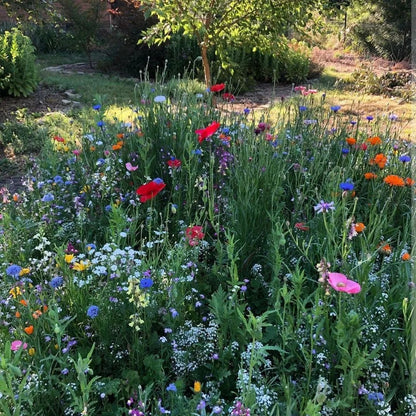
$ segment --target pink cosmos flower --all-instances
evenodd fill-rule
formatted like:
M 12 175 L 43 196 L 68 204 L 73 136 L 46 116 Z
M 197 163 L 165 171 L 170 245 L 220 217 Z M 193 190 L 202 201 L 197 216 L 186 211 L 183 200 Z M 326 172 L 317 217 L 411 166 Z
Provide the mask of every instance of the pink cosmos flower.
M 134 171 L 138 169 L 138 166 L 134 166 L 129 162 L 128 161 L 125 165 L 127 170 L 130 172 Z
M 339 273 L 329 272 L 327 281 L 331 286 L 334 290 L 351 294 L 355 294 L 360 292 L 361 288 L 360 284 L 354 281 L 350 280 L 343 274 Z
M 28 345 L 26 344 L 28 343 L 24 343 L 20 340 L 16 340 L 11 343 L 11 350 L 13 351 L 17 351 L 21 348 L 26 349 Z

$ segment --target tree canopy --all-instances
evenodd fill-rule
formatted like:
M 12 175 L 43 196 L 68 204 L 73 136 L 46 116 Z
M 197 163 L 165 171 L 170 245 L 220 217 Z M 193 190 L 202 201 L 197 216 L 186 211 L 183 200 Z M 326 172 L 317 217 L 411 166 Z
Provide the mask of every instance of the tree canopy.
M 319 10 L 325 0 L 181 0 L 144 0 L 141 7 L 148 16 L 156 15 L 159 21 L 145 32 L 142 42 L 161 44 L 168 40 L 172 34 L 179 33 L 196 38 L 201 49 L 201 54 L 204 70 L 206 86 L 211 86 L 211 76 L 208 55 L 208 49 L 214 47 L 217 54 L 221 55 L 225 51 L 225 46 L 236 45 L 244 45 L 254 50 L 271 51 L 281 43 L 285 41 L 289 32 L 294 29 L 300 31 L 305 30 L 309 22 L 313 22 L 315 16 L 314 11 Z

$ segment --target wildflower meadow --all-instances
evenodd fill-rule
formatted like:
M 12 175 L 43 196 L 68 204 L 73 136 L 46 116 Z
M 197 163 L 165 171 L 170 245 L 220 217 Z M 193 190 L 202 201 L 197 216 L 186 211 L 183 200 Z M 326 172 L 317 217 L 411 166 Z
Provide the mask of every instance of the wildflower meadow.
M 416 397 L 411 385 L 412 307 L 413 292 L 412 201 L 414 197 L 413 144 L 402 137 L 396 114 L 352 116 L 341 107 L 328 105 L 323 93 L 301 86 L 269 112 L 233 111 L 233 94 L 222 84 L 196 94 L 164 89 L 164 84 L 141 82 L 132 93 L 132 105 L 119 116 L 99 98 L 70 123 L 46 130 L 44 144 L 18 190 L 1 189 L 0 415 L 77 415 L 194 416 L 198 415 L 279 416 L 410 415 L 416 413 Z

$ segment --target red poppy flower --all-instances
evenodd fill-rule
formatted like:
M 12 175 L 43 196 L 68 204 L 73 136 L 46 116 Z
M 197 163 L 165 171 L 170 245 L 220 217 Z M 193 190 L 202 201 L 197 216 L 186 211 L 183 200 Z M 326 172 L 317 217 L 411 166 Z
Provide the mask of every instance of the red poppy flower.
M 309 231 L 309 227 L 307 226 L 302 222 L 297 222 L 299 223 L 295 223 L 294 227 L 302 231 Z
M 222 98 L 226 101 L 234 101 L 235 99 L 234 95 L 230 93 L 227 92 L 222 95 Z
M 220 125 L 221 124 L 215 121 L 214 121 L 207 127 L 203 129 L 201 129 L 195 130 L 195 133 L 198 134 L 198 139 L 199 143 L 200 143 L 206 139 L 211 136 L 219 129 Z
M 140 202 L 144 203 L 145 202 L 155 197 L 166 185 L 161 178 L 157 178 L 146 184 L 142 185 L 136 190 L 136 194 L 140 196 Z
M 223 83 L 219 84 L 216 84 L 210 87 L 210 91 L 213 92 L 218 92 L 222 91 L 225 87 L 225 84 Z
M 169 167 L 176 169 L 174 168 L 178 168 L 180 167 L 182 163 L 179 159 L 173 158 L 167 161 L 168 166 L 171 166 Z

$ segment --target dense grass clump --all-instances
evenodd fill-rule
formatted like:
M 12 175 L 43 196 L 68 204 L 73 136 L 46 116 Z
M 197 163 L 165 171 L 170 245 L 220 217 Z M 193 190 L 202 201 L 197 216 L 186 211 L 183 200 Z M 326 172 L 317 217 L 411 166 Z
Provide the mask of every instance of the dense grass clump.
M 191 88 L 178 90 L 144 82 L 137 84 L 131 106 L 119 114 L 99 101 L 61 131 L 57 123 L 49 128 L 43 149 L 24 181 L 25 190 L 12 194 L 2 188 L 0 311 L 1 320 L 0 409 L 6 415 L 216 415 L 406 415 L 415 410 L 416 399 L 410 391 L 410 363 L 412 300 L 412 234 L 411 203 L 415 188 L 411 170 L 413 145 L 401 139 L 394 114 L 386 120 L 346 118 L 342 108 L 314 99 L 318 93 L 299 86 L 301 93 L 279 104 L 279 117 L 253 116 L 249 109 L 239 112 L 222 112 L 212 104 L 212 92 L 193 92 Z

